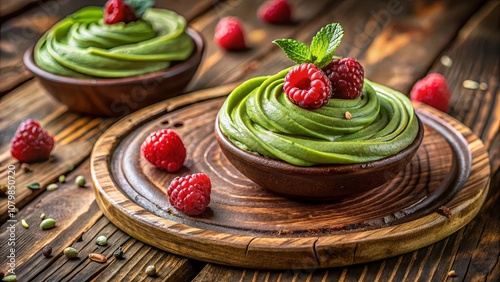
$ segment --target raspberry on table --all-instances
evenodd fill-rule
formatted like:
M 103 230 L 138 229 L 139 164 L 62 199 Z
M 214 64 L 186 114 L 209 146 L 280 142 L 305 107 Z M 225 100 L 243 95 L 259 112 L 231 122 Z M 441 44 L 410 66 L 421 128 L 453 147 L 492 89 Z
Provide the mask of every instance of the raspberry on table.
M 45 160 L 49 159 L 52 150 L 54 146 L 54 140 L 53 136 L 43 129 L 39 123 L 33 120 L 29 119 L 20 124 L 11 142 L 11 155 L 21 162 L 27 163 L 37 161 Z
M 178 210 L 188 215 L 198 215 L 203 213 L 210 202 L 211 184 L 210 178 L 205 173 L 197 173 L 181 177 L 176 177 L 171 183 L 167 190 L 167 193 L 169 197 L 169 202 Z
M 344 58 L 342 59 L 335 59 L 323 69 L 332 84 L 332 97 L 342 99 L 354 99 L 358 97 L 362 94 L 364 79 L 364 69 L 360 63 L 354 58 Z
M 289 4 L 286 0 L 272 0 L 263 3 L 259 8 L 257 12 L 258 17 L 262 20 L 268 23 L 275 24 L 286 24 L 291 22 L 291 8 Z
M 229 51 L 234 51 L 245 50 L 246 46 L 244 36 L 244 32 L 241 23 L 237 17 L 232 17 L 228 16 L 221 19 L 217 24 L 215 28 L 215 33 L 214 38 L 217 44 L 221 47 Z
M 285 77 L 283 89 L 290 100 L 295 104 L 303 108 L 309 109 L 313 109 L 321 107 L 327 103 L 330 98 L 332 91 L 332 86 L 330 80 L 325 75 L 321 69 L 311 63 L 303 63 L 291 69 Z
M 178 134 L 174 131 L 170 129 L 163 129 L 152 132 L 141 145 L 141 150 L 144 156 L 150 163 L 159 168 L 165 169 L 169 172 L 175 172 L 181 168 L 186 158 L 186 150 L 182 141 Z
M 410 99 L 415 101 L 419 101 L 431 106 L 443 112 L 448 112 L 451 94 L 445 78 L 441 75 L 436 73 L 431 73 L 422 79 L 416 82 L 412 89 L 410 93 Z

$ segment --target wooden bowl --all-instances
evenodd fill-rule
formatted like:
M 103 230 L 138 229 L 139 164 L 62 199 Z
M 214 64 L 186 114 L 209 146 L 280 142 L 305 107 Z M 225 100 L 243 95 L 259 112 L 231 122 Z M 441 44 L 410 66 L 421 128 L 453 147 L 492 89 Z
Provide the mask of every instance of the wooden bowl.
M 250 153 L 237 147 L 221 132 L 217 118 L 215 124 L 215 135 L 222 152 L 234 167 L 251 180 L 262 187 L 280 195 L 291 198 L 316 201 L 337 200 L 365 192 L 380 186 L 394 178 L 399 172 L 405 168 L 415 154 L 423 139 L 424 133 L 423 127 L 418 117 L 419 130 L 415 140 L 406 148 L 397 154 L 372 162 L 344 165 L 322 165 L 307 167 L 303 167 L 292 165 L 283 161 L 273 159 Z
M 71 110 L 87 114 L 99 116 L 123 116 L 149 105 L 180 94 L 195 74 L 201 61 L 205 46 L 204 40 L 200 33 L 187 27 L 186 33 L 195 41 L 196 48 L 191 56 L 185 61 L 176 64 L 164 70 L 147 74 L 122 78 L 103 78 L 87 79 L 75 78 L 53 74 L 42 69 L 35 63 L 33 55 L 34 46 L 28 49 L 24 55 L 24 64 L 39 80 L 44 88 L 56 99 L 67 106 Z

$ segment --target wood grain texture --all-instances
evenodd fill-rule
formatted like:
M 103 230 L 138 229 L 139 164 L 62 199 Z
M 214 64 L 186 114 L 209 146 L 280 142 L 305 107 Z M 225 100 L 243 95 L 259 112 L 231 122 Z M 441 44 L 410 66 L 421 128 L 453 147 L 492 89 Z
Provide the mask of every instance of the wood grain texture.
M 172 99 L 138 112 L 115 124 L 98 139 L 91 156 L 92 170 L 97 200 L 105 215 L 131 236 L 167 251 L 210 262 L 255 268 L 321 268 L 361 263 L 405 253 L 433 243 L 453 233 L 472 219 L 482 204 L 488 189 L 489 167 L 486 152 L 481 142 L 463 125 L 442 113 L 422 104 L 416 104 L 420 116 L 425 125 L 425 136 L 419 152 L 405 171 L 388 184 L 354 198 L 328 204 L 314 204 L 286 199 L 266 191 L 254 184 L 237 171 L 221 154 L 212 132 L 216 114 L 224 98 L 203 101 L 208 96 L 219 96 L 227 94 L 227 86 L 198 93 L 191 93 L 188 99 Z M 141 157 L 140 145 L 150 132 L 164 127 L 175 128 L 187 146 L 188 159 L 180 173 L 170 174 L 154 168 Z M 205 172 L 212 180 L 212 203 L 204 214 L 198 217 L 185 216 L 169 205 L 165 190 L 174 176 Z M 442 205 L 448 206 L 454 215 L 449 221 L 434 212 Z

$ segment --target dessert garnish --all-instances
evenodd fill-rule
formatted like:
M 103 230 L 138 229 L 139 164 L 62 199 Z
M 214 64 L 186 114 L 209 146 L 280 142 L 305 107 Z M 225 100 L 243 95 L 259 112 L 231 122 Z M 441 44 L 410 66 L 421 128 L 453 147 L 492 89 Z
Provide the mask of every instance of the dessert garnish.
M 443 112 L 447 112 L 449 108 L 450 99 L 451 95 L 445 78 L 441 75 L 437 73 L 431 73 L 422 79 L 416 82 L 411 91 L 410 96 L 411 100 L 419 101 L 431 106 Z
M 341 99 L 354 99 L 358 97 L 362 94 L 364 75 L 364 69 L 360 63 L 354 58 L 344 58 L 340 59 L 333 59 L 332 62 L 325 67 L 323 69 L 325 73 L 332 83 L 332 96 Z
M 20 124 L 10 144 L 11 155 L 21 162 L 26 162 L 26 163 L 45 160 L 49 159 L 52 150 L 54 146 L 54 140 L 53 136 L 43 129 L 39 123 L 33 120 L 29 119 Z
M 170 204 L 180 211 L 188 215 L 198 215 L 203 213 L 210 202 L 211 186 L 210 178 L 205 173 L 198 173 L 174 178 L 167 190 Z
M 329 79 L 325 75 L 321 69 L 311 63 L 303 63 L 291 69 L 285 77 L 283 89 L 290 100 L 295 104 L 303 108 L 309 108 L 313 109 L 321 107 L 327 103 L 332 93 L 332 85 Z
M 245 50 L 246 48 L 245 40 L 244 35 L 244 31 L 242 25 L 240 21 L 237 17 L 228 16 L 219 20 L 215 28 L 215 33 L 214 38 L 216 43 L 221 47 L 229 51 L 236 51 Z
M 310 46 L 292 39 L 280 39 L 273 41 L 282 48 L 287 56 L 298 64 L 280 71 L 273 75 L 257 77 L 245 81 L 230 93 L 218 113 L 218 125 L 222 133 L 236 146 L 246 151 L 299 166 L 365 163 L 381 159 L 396 154 L 409 146 L 415 139 L 419 130 L 419 125 L 410 100 L 402 93 L 362 78 L 363 70 L 353 58 L 341 59 L 334 54 L 342 39 L 343 29 L 339 24 L 333 23 L 324 27 L 313 37 Z M 333 94 L 333 88 L 339 88 L 340 94 Z M 329 86 L 327 80 L 331 85 L 332 91 L 327 95 Z M 352 64 L 351 70 L 343 70 Z
M 182 141 L 178 134 L 174 130 L 168 129 L 161 129 L 150 133 L 141 146 L 141 150 L 144 157 L 153 165 L 159 168 L 167 170 L 169 172 L 174 172 L 180 169 L 183 165 L 186 158 L 186 150 Z
M 273 24 L 286 24 L 291 22 L 292 18 L 292 13 L 291 8 L 289 4 L 286 0 L 271 0 L 263 3 L 259 8 L 257 12 L 258 17 L 265 22 Z

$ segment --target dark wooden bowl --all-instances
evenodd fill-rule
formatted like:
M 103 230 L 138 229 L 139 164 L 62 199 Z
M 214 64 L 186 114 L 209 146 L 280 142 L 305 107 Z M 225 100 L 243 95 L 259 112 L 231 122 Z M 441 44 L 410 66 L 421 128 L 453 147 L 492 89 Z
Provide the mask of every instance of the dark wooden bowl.
M 321 165 L 309 167 L 296 166 L 282 161 L 269 158 L 250 153 L 236 146 L 221 132 L 217 118 L 215 124 L 215 135 L 222 152 L 234 167 L 251 180 L 262 187 L 286 197 L 299 199 L 316 201 L 337 200 L 365 192 L 380 186 L 394 178 L 399 172 L 405 168 L 415 154 L 423 139 L 424 133 L 423 127 L 419 119 L 419 129 L 416 139 L 406 148 L 397 154 L 372 162 L 344 165 Z
M 194 40 L 196 47 L 193 53 L 186 61 L 180 62 L 169 68 L 161 71 L 132 77 L 110 79 L 106 78 L 82 79 L 52 74 L 38 67 L 34 60 L 33 53 L 34 46 L 28 49 L 24 55 L 24 64 L 39 80 L 44 88 L 56 99 L 67 106 L 71 110 L 87 114 L 99 116 L 123 116 L 149 105 L 180 94 L 195 74 L 201 61 L 205 46 L 204 40 L 200 33 L 187 27 L 186 33 Z

